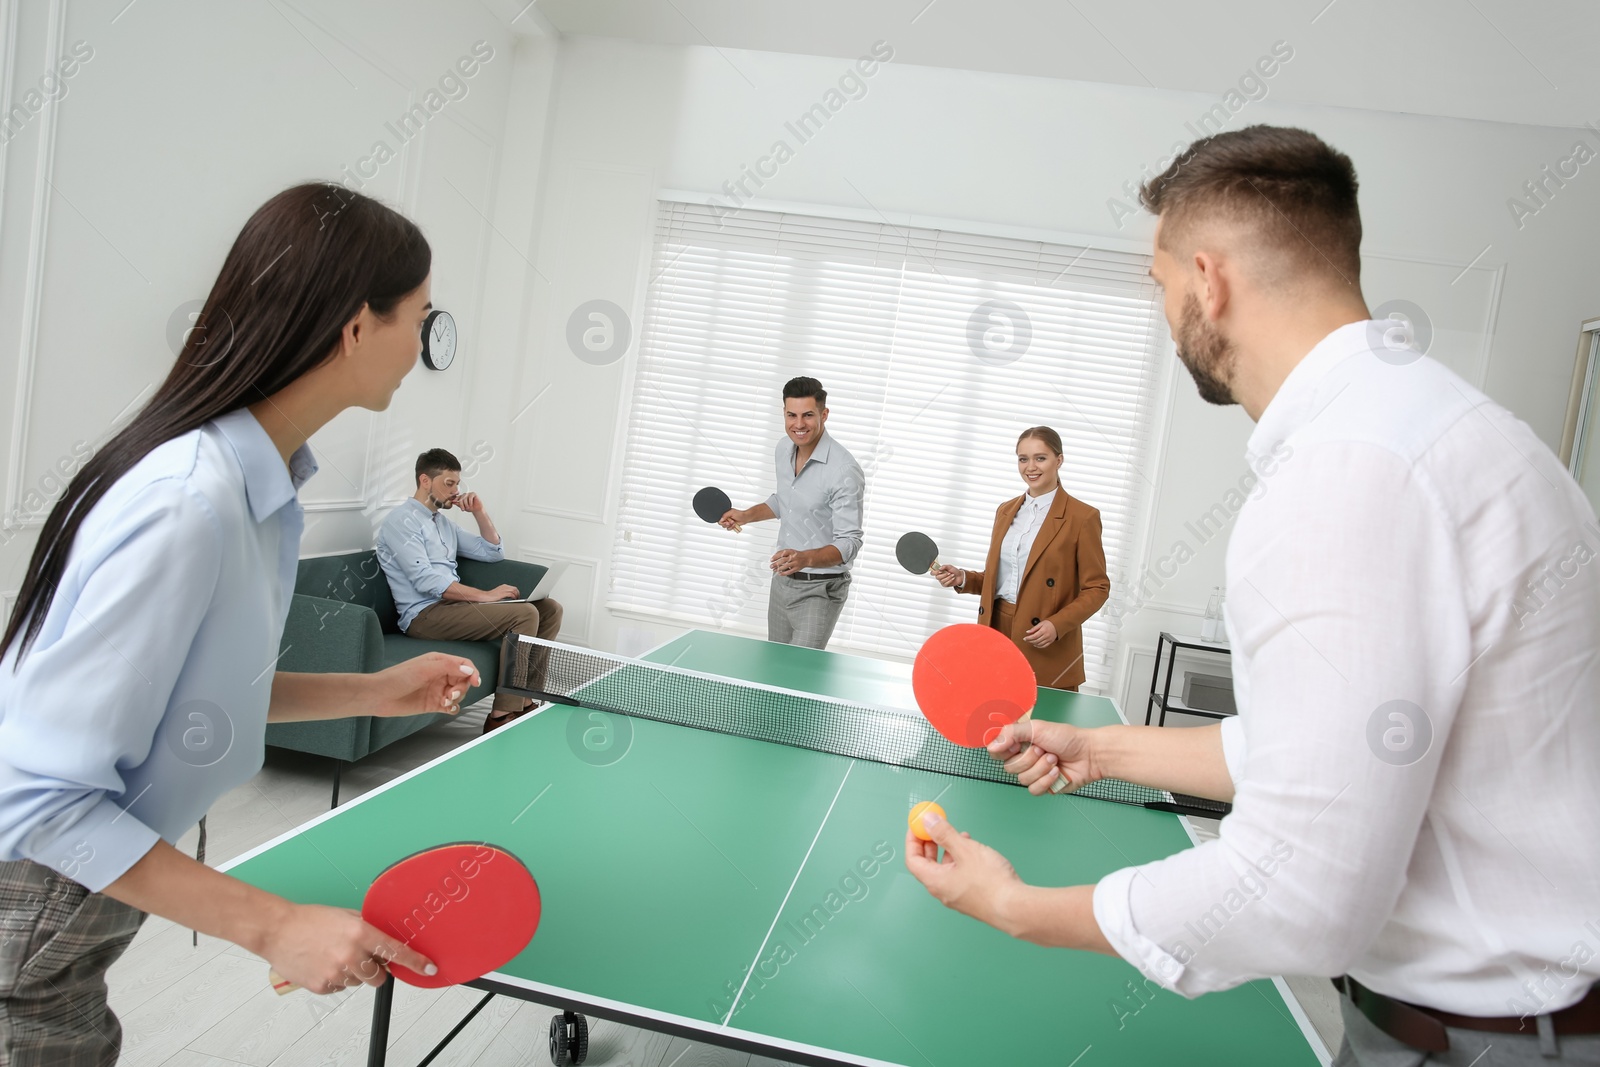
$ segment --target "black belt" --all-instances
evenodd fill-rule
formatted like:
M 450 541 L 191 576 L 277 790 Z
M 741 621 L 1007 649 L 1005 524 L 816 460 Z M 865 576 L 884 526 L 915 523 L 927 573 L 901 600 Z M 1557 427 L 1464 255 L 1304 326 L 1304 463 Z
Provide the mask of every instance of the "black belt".
M 798 571 L 782 576 L 798 580 L 807 581 L 830 580 L 844 576 L 849 572 L 834 572 L 814 573 L 802 572 Z
M 1539 1026 L 1536 1016 L 1490 1017 L 1466 1016 L 1404 1002 L 1369 989 L 1347 975 L 1332 979 L 1334 985 L 1376 1026 L 1391 1037 L 1419 1050 L 1442 1052 L 1450 1048 L 1446 1027 L 1489 1032 L 1535 1035 Z M 1547 1015 L 1556 1035 L 1567 1036 L 1600 1034 L 1600 985 L 1595 985 L 1580 1002 Z

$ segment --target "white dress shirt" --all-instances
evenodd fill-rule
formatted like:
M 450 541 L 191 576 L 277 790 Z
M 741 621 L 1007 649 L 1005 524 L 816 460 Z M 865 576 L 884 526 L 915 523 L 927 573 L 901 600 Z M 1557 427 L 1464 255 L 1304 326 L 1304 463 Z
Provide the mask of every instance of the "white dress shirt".
M 1560 462 L 1526 425 L 1433 360 L 1369 351 L 1367 322 L 1330 333 L 1288 376 L 1248 441 L 1249 459 L 1263 486 L 1241 509 L 1227 552 L 1227 614 L 1239 716 L 1223 723 L 1225 758 L 1237 792 L 1218 839 L 1164 860 L 1110 874 L 1094 890 L 1094 915 L 1115 949 L 1155 981 L 1188 997 L 1274 974 L 1350 975 L 1383 994 L 1448 1011 L 1484 1017 L 1544 1013 L 1575 1003 L 1600 974 L 1600 548 L 1594 511 Z
M 250 411 L 239 409 L 157 447 L 117 481 L 84 518 L 37 640 L 17 665 L 17 640 L 0 663 L 0 860 L 32 859 L 96 892 L 118 879 L 160 839 L 175 843 L 224 792 L 250 779 L 262 765 L 266 721 L 282 633 L 293 591 L 304 519 L 296 491 L 317 468 L 308 447 L 295 452 L 288 467 Z
M 996 595 L 1009 603 L 1015 603 L 1019 594 L 1021 578 L 1026 569 L 1027 561 L 1033 545 L 1052 504 L 1058 488 L 1038 496 L 1026 496 L 1002 541 L 999 558 L 999 570 Z

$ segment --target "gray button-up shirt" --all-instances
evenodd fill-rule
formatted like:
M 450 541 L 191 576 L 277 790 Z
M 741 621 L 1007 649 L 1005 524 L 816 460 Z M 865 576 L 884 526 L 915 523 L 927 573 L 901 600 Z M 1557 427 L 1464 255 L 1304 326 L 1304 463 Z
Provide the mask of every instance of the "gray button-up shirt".
M 838 573 L 849 569 L 863 542 L 862 517 L 865 482 L 863 470 L 849 451 L 826 432 L 797 476 L 795 469 L 796 446 L 787 436 L 779 440 L 775 449 L 776 492 L 765 501 L 780 521 L 777 549 L 810 550 L 830 544 L 840 550 L 842 564 L 802 569 L 810 573 Z

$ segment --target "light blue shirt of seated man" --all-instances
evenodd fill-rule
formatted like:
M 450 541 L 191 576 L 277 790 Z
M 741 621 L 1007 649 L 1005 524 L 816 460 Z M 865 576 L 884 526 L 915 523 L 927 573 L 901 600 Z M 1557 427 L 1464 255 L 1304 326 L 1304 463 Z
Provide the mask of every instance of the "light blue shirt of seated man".
M 249 409 L 238 409 L 159 446 L 121 477 L 84 518 L 38 637 L 18 664 L 19 636 L 0 663 L 0 862 L 30 859 L 98 892 L 118 879 L 161 839 L 174 844 L 222 794 L 250 779 L 260 769 L 275 666 L 294 586 L 304 516 L 296 492 L 318 468 L 307 446 L 295 451 L 288 467 Z
M 393 510 L 381 525 L 377 537 L 377 558 L 385 573 L 400 616 L 398 626 L 404 632 L 421 611 L 441 601 L 446 590 L 458 580 L 457 555 L 484 562 L 498 562 L 504 558 L 503 542 L 496 545 L 477 535 L 464 531 L 441 512 L 434 512 L 414 496 Z

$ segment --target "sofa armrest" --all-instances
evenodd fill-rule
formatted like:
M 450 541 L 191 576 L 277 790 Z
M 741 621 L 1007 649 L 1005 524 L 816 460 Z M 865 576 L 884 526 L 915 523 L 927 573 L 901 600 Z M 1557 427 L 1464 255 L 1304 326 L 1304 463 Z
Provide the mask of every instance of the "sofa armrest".
M 373 610 L 360 604 L 300 594 L 294 594 L 284 631 L 278 670 L 308 673 L 373 673 L 383 667 L 383 636 L 377 615 Z
M 480 589 L 491 589 L 502 584 L 509 584 L 518 588 L 524 597 L 531 592 L 548 569 L 545 565 L 529 563 L 517 560 L 504 560 L 493 562 L 484 562 L 460 557 L 457 561 L 460 580 L 463 584 Z

